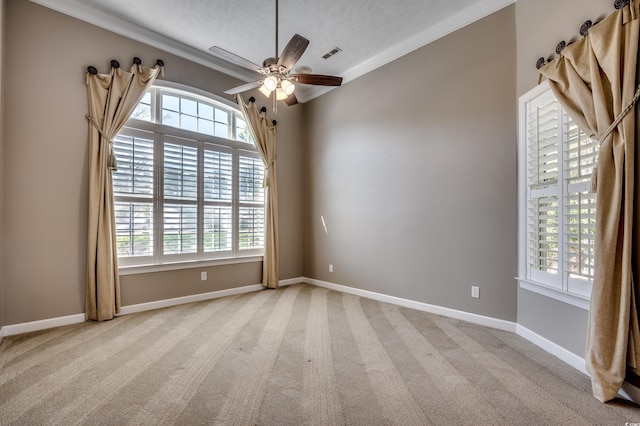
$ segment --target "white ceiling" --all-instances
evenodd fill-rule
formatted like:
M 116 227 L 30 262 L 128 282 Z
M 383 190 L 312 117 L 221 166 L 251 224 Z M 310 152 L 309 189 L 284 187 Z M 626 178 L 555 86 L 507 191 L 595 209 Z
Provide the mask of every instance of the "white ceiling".
M 516 0 L 279 0 L 279 53 L 296 32 L 311 41 L 297 65 L 308 65 L 314 73 L 344 76 L 343 84 L 512 3 Z M 209 53 L 207 48 L 216 45 L 260 65 L 264 59 L 276 55 L 275 36 L 275 0 L 31 0 L 37 3 L 194 61 L 247 81 L 255 80 L 256 74 L 220 60 Z M 302 103 L 331 89 L 312 86 L 302 86 L 295 92 Z M 323 55 L 338 46 L 342 51 L 328 59 L 322 59 Z

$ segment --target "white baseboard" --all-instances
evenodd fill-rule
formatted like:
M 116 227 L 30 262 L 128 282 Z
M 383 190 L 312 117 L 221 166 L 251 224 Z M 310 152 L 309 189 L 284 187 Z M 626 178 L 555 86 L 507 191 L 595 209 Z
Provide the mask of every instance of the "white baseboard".
M 517 325 L 517 334 L 527 340 L 563 361 L 586 375 L 588 375 L 585 364 L 585 360 L 581 357 L 553 342 L 524 327 L 520 325 Z
M 621 389 L 618 394 L 620 396 L 637 404 L 640 405 L 640 388 L 636 387 L 628 382 L 624 382 Z
M 517 325 L 517 334 L 522 337 L 568 364 L 589 377 L 584 359 L 551 341 L 520 325 Z M 629 383 L 624 382 L 618 394 L 619 397 L 626 399 L 640 405 L 640 389 Z
M 41 320 L 11 325 L 7 325 L 2 328 L 4 336 L 9 336 L 42 330 L 57 327 L 81 323 L 85 321 L 85 317 L 84 313 L 71 315 Z
M 260 284 L 246 286 L 198 294 L 162 300 L 126 306 L 123 306 L 118 316 L 151 310 L 174 306 L 182 304 L 203 301 L 222 297 L 229 296 L 262 290 L 264 287 Z
M 301 283 L 305 282 L 303 277 L 296 277 L 298 278 L 294 278 L 282 280 L 279 281 L 279 285 L 280 287 L 295 284 Z
M 342 292 L 376 300 L 426 312 L 432 313 L 485 326 L 510 332 L 516 332 L 516 323 L 508 321 L 480 315 L 415 301 L 346 286 L 310 278 L 304 277 L 303 281 L 310 284 Z
M 155 309 L 222 297 L 246 293 L 263 289 L 262 284 L 256 284 L 247 286 L 217 291 L 157 301 L 126 306 L 123 306 L 118 316 Z M 0 343 L 4 336 L 9 336 L 47 329 L 56 327 L 81 323 L 85 321 L 85 317 L 84 313 L 11 325 L 6 325 L 0 329 Z M 302 282 L 301 278 L 300 279 L 285 280 L 285 285 Z

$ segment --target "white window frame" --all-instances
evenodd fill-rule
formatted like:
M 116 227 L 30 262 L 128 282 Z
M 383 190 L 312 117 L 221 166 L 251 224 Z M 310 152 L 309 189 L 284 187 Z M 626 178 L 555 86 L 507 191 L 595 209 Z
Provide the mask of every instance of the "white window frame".
M 564 113 L 559 113 L 558 136 L 558 180 L 556 185 L 537 189 L 530 189 L 528 179 L 528 169 L 527 110 L 528 104 L 546 96 L 555 99 L 547 80 L 519 98 L 518 168 L 518 209 L 519 213 L 518 224 L 518 275 L 517 280 L 521 288 L 552 298 L 583 309 L 588 310 L 590 305 L 591 281 L 572 278 L 567 266 L 567 248 L 568 236 L 566 219 L 568 212 L 568 194 L 587 190 L 588 183 L 584 182 L 573 184 L 568 183 L 568 178 L 565 174 L 565 156 Z M 529 241 L 528 204 L 532 197 L 549 196 L 558 197 L 558 274 L 553 274 L 531 268 L 528 259 Z
M 201 90 L 175 83 L 163 81 L 156 81 L 151 89 L 161 93 L 174 92 L 181 97 L 215 105 L 230 112 L 229 121 L 229 139 L 195 132 L 159 123 L 161 111 L 161 95 L 152 96 L 151 107 L 151 121 L 130 118 L 119 133 L 123 135 L 152 137 L 154 146 L 154 171 L 155 181 L 152 201 L 155 207 L 153 216 L 154 228 L 153 256 L 118 257 L 119 273 L 123 275 L 198 267 L 263 261 L 264 248 L 239 249 L 239 228 L 238 209 L 244 206 L 264 207 L 264 203 L 247 203 L 239 200 L 239 188 L 238 165 L 240 156 L 255 158 L 261 161 L 259 153 L 253 144 L 233 139 L 236 131 L 236 118 L 241 117 L 241 112 L 235 104 L 223 98 Z M 233 168 L 233 195 L 231 204 L 233 213 L 233 242 L 231 250 L 202 253 L 202 236 L 198 235 L 198 253 L 167 255 L 162 254 L 163 236 L 163 212 L 164 194 L 160 193 L 164 187 L 163 156 L 165 143 L 179 142 L 198 148 L 198 159 L 202 160 L 204 150 L 208 148 L 232 154 Z M 202 182 L 203 176 L 199 174 L 198 217 L 202 218 L 205 205 L 216 204 L 202 199 Z M 135 197 L 120 197 L 116 195 L 115 200 L 129 198 L 135 201 Z

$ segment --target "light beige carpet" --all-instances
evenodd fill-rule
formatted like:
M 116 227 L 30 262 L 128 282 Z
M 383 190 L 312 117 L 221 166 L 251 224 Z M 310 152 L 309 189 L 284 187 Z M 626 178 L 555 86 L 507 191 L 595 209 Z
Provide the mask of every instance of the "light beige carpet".
M 83 424 L 120 425 L 130 424 L 231 425 L 515 425 L 624 425 L 628 422 L 640 422 L 640 408 L 620 400 L 603 405 L 591 396 L 588 378 L 517 335 L 307 285 L 295 285 L 276 290 L 269 290 L 125 316 L 103 323 L 87 323 L 5 338 L 0 348 L 0 425 Z

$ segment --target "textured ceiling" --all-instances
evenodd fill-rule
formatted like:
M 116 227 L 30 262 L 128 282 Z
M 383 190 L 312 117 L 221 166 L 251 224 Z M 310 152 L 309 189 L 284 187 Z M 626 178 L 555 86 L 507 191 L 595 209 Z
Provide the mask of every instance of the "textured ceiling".
M 315 73 L 343 76 L 347 82 L 448 33 L 485 16 L 513 2 L 515 0 L 279 0 L 279 53 L 295 32 L 310 40 L 309 46 L 297 65 L 308 65 Z M 198 62 L 207 62 L 208 48 L 216 45 L 258 64 L 276 53 L 275 38 L 275 0 L 31 0 L 45 6 L 135 38 L 136 27 L 144 34 L 143 41 L 155 38 L 157 48 L 175 41 L 179 43 L 174 49 L 180 50 L 180 44 L 190 48 L 202 59 Z M 313 90 L 308 86 L 297 94 L 302 101 L 313 98 L 326 90 Z M 251 75 L 230 67 L 230 74 L 248 81 Z M 323 55 L 338 46 L 342 51 L 328 59 L 322 59 Z M 213 67 L 224 71 L 224 65 Z

